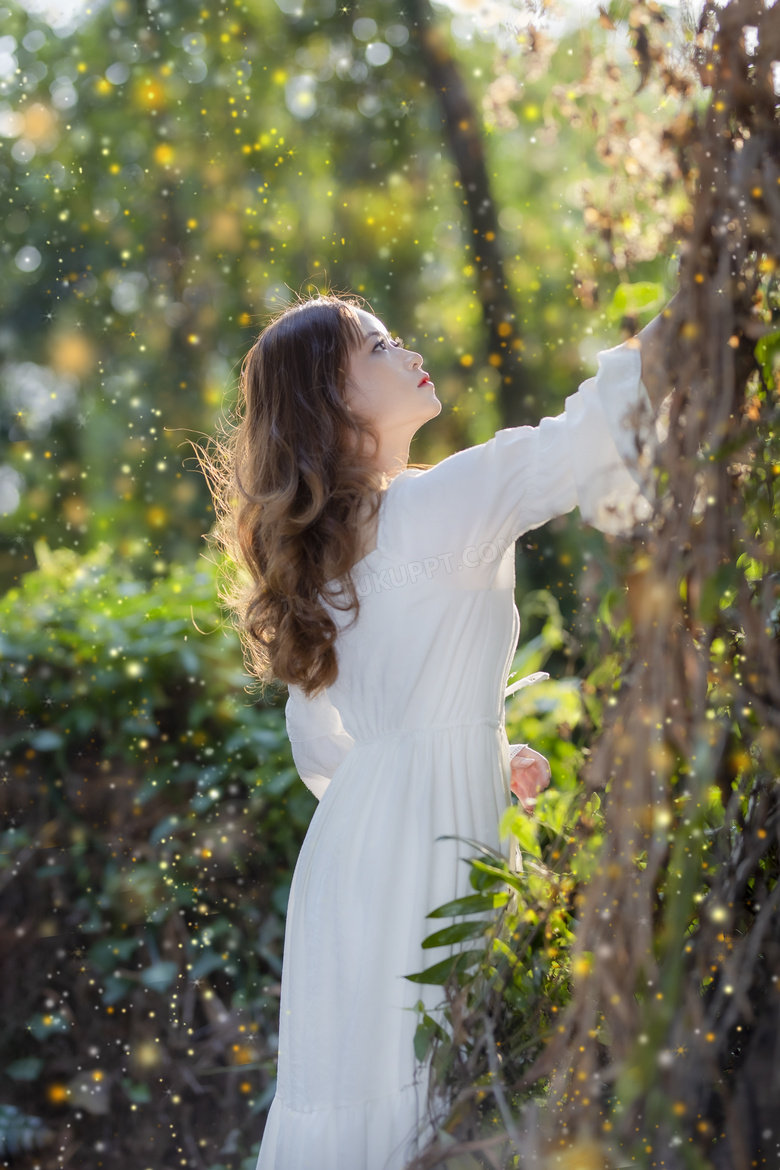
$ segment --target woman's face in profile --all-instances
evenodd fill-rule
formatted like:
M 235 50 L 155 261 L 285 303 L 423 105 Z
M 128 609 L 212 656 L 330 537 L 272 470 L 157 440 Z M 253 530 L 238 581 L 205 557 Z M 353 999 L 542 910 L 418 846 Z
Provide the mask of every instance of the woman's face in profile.
M 347 403 L 354 412 L 371 422 L 382 432 L 407 432 L 411 435 L 427 421 L 437 416 L 442 408 L 432 381 L 427 381 L 421 354 L 405 349 L 398 339 L 394 342 L 382 322 L 375 316 L 361 309 L 355 309 L 364 335 L 359 347 L 351 357 L 346 387 Z

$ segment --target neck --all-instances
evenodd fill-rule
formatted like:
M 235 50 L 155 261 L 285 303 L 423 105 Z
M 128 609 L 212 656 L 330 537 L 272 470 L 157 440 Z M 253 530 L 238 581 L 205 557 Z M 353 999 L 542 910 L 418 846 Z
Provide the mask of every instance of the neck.
M 409 450 L 412 437 L 407 435 L 400 438 L 381 436 L 380 445 L 373 462 L 376 467 L 391 479 L 407 468 L 409 460 Z

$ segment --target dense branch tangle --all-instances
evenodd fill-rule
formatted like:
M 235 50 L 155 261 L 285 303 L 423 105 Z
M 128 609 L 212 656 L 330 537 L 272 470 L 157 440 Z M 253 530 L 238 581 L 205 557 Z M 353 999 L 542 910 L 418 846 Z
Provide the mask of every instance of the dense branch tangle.
M 593 789 L 607 788 L 605 845 L 596 873 L 580 898 L 572 971 L 572 998 L 557 1031 L 530 1069 L 502 1091 L 517 1102 L 547 1084 L 547 1102 L 540 1116 L 528 1104 L 514 1133 L 505 1132 L 505 1165 L 610 1167 L 626 1164 L 742 1170 L 775 1163 L 780 1085 L 780 888 L 778 884 L 780 701 L 778 646 L 780 571 L 777 548 L 778 402 L 771 366 L 778 317 L 777 268 L 780 255 L 780 132 L 771 63 L 780 59 L 780 11 L 755 0 L 734 0 L 725 7 L 707 5 L 699 26 L 694 59 L 712 98 L 675 138 L 693 209 L 683 236 L 679 295 L 672 306 L 666 372 L 671 392 L 668 437 L 657 456 L 658 496 L 654 519 L 634 538 L 626 580 L 633 631 L 620 693 L 591 758 L 585 781 Z M 664 18 L 656 5 L 635 3 L 630 14 L 642 81 L 655 71 L 672 90 L 677 77 L 665 54 Z M 485 1066 L 484 1010 L 464 1022 L 473 1037 L 472 1072 Z M 454 1148 L 433 1152 L 425 1165 L 439 1164 Z M 713 822 L 713 790 L 719 790 L 722 808 Z M 483 1154 L 495 1166 L 497 1136 Z
M 586 780 L 595 788 L 609 783 L 606 853 L 581 907 L 575 958 L 595 956 L 590 973 L 577 979 L 563 1032 L 535 1071 L 553 1069 L 553 1101 L 571 1134 L 600 1134 L 606 1094 L 611 1098 L 610 1122 L 634 1152 L 657 1150 L 668 1166 L 685 1164 L 678 1146 L 697 1134 L 715 1166 L 742 1168 L 764 1152 L 776 1112 L 770 1063 L 748 1059 L 778 1033 L 778 953 L 777 854 L 780 811 L 775 774 L 777 748 L 780 713 L 776 636 L 770 620 L 778 589 L 771 574 L 777 560 L 771 531 L 756 532 L 749 482 L 762 477 L 766 430 L 777 417 L 776 396 L 757 394 L 755 345 L 766 326 L 756 311 L 780 252 L 780 134 L 771 65 L 780 50 L 780 13 L 748 0 L 737 0 L 724 9 L 708 8 L 701 22 L 700 71 L 713 90 L 709 107 L 687 142 L 695 221 L 684 246 L 667 373 L 672 392 L 669 433 L 659 459 L 661 493 L 655 523 L 639 542 L 629 586 L 636 641 L 614 718 L 605 729 Z M 713 782 L 721 787 L 726 818 L 708 861 L 704 856 L 704 811 Z M 761 568 L 762 577 L 750 583 L 736 561 L 747 551 Z M 716 640 L 731 651 L 737 669 L 714 670 Z M 758 29 L 756 52 L 746 52 L 744 26 Z M 731 609 L 721 608 L 720 593 L 736 590 Z M 609 1038 L 606 1054 L 593 1042 L 596 1034 Z M 761 1087 L 752 1078 L 762 1065 L 768 1078 Z

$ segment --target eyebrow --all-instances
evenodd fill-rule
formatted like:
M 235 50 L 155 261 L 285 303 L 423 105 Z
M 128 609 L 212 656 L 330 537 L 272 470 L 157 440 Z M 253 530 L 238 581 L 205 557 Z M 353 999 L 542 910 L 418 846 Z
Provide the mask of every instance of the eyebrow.
M 377 330 L 372 330 L 364 336 L 367 341 L 371 336 L 375 335 L 380 337 L 384 339 L 389 339 L 389 334 L 384 334 Z

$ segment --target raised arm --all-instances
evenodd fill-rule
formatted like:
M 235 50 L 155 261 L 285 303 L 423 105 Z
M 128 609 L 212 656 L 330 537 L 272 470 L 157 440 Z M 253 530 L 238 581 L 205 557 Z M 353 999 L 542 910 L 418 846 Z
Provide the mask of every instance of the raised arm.
M 610 534 L 625 534 L 651 514 L 653 490 L 652 462 L 656 441 L 656 410 L 642 381 L 641 338 L 598 353 L 598 371 L 566 399 L 563 414 L 544 417 L 536 427 L 503 428 L 487 442 L 453 454 L 429 470 L 417 470 L 397 483 L 384 529 L 385 552 L 400 565 L 419 562 L 423 567 L 443 565 L 436 579 L 458 588 L 489 587 L 508 546 L 523 534 L 578 506 L 584 521 Z

